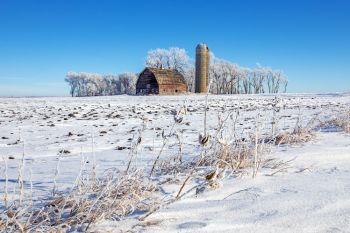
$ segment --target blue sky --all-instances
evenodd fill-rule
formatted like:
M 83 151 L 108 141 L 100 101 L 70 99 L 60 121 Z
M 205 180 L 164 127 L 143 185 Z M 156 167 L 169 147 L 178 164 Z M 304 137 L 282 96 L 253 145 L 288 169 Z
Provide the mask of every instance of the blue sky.
M 116 74 L 127 71 L 138 72 L 143 68 L 148 49 L 174 46 L 186 49 L 190 56 L 194 58 L 194 49 L 197 43 L 206 42 L 217 57 L 223 58 L 247 67 L 255 67 L 257 63 L 284 71 L 290 80 L 288 92 L 325 92 L 350 91 L 350 1 L 344 0 L 325 1 L 305 0 L 276 1 L 271 0 L 211 1 L 187 0 L 166 1 L 156 0 L 141 1 L 131 0 L 126 1 L 84 0 L 51 1 L 43 0 L 0 0 L 0 96 L 47 95 L 68 95 L 69 88 L 64 82 L 65 74 L 69 71 L 79 71 Z

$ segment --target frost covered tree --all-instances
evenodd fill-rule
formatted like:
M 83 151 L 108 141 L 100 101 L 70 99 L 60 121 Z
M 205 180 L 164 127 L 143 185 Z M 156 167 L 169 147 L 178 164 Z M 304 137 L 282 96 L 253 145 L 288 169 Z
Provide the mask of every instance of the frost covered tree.
M 65 81 L 69 84 L 70 88 L 70 94 L 72 97 L 76 95 L 76 93 L 78 86 L 79 80 L 77 76 L 77 73 L 73 72 L 68 72 L 66 76 Z
M 212 55 L 211 63 L 209 69 L 209 77 L 211 82 L 210 92 L 217 94 L 237 94 L 242 92 L 242 81 L 244 77 L 243 69 L 238 65 L 225 60 L 219 59 Z
M 187 70 L 185 70 L 184 74 L 183 74 L 187 84 L 187 91 L 190 92 L 194 92 L 195 90 L 195 68 L 192 64 Z
M 136 92 L 136 87 L 137 75 L 133 73 L 123 73 L 118 76 L 120 82 L 123 89 L 123 91 L 122 92 L 126 94 L 135 94 Z
M 165 49 L 160 48 L 149 50 L 145 63 L 147 67 L 171 69 L 179 71 L 185 78 L 188 85 L 188 91 L 194 92 L 194 87 L 195 73 L 193 61 L 189 57 L 185 49 L 181 48 L 173 47 L 169 47 L 171 48 Z
M 135 86 L 137 78 L 136 74 L 128 73 L 117 75 L 102 75 L 93 73 L 79 72 L 68 72 L 66 76 L 65 80 L 70 87 L 70 95 L 79 97 L 84 96 L 99 96 L 106 95 L 129 94 L 135 94 Z
M 173 69 L 178 71 L 183 74 L 190 68 L 190 59 L 186 52 L 186 50 L 181 48 L 173 47 L 169 47 L 171 48 L 165 49 L 158 48 L 153 50 L 148 51 L 148 54 L 146 60 L 146 66 L 151 67 L 158 68 Z
M 104 95 L 116 95 L 121 93 L 120 81 L 118 80 L 118 76 L 110 75 L 104 75 L 103 78 L 105 85 L 105 91 Z
M 218 58 L 211 52 L 210 54 L 209 77 L 209 91 L 214 94 L 247 94 L 274 93 L 285 92 L 289 81 L 282 71 L 269 68 L 259 64 L 254 68 L 245 68 L 229 61 Z M 133 73 L 124 73 L 117 75 L 104 75 L 82 72 L 68 72 L 65 79 L 70 87 L 70 92 L 71 96 L 89 96 L 106 95 L 129 94 L 135 94 L 137 75 Z M 173 47 L 166 49 L 159 48 L 147 51 L 148 53 L 145 64 L 149 67 L 171 69 L 179 71 L 184 77 L 187 83 L 189 93 L 195 91 L 195 70 L 194 61 L 187 54 L 185 49 Z
M 288 81 L 287 77 L 284 75 L 282 71 L 276 70 L 270 69 L 272 68 L 261 66 L 259 63 L 256 68 L 252 69 L 243 67 L 229 61 L 217 58 L 212 52 L 211 57 L 209 69 L 210 88 L 210 92 L 216 94 L 256 94 L 265 93 L 266 90 L 270 93 L 286 92 Z

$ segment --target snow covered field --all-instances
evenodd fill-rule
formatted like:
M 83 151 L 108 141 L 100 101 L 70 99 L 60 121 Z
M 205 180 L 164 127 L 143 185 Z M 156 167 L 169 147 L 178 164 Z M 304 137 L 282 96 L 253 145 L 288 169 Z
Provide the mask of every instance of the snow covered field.
M 271 177 L 263 172 L 257 178 L 231 179 L 224 181 L 221 189 L 209 191 L 198 196 L 193 196 L 176 203 L 150 217 L 149 221 L 158 224 L 154 227 L 149 227 L 146 232 L 267 232 L 307 232 L 311 233 L 318 232 L 350 232 L 350 183 L 349 179 L 350 171 L 350 137 L 339 133 L 320 134 L 318 139 L 301 147 L 291 148 L 284 152 L 279 153 L 275 155 L 287 159 L 297 158 L 286 174 Z M 305 168 L 309 168 L 301 173 Z
M 251 167 L 232 172 L 223 169 L 224 177 L 218 181 L 218 187 L 213 188 L 203 184 L 203 175 L 216 167 L 212 165 L 203 167 L 185 185 L 182 198 L 163 206 L 141 222 L 137 218 L 148 212 L 137 210 L 119 221 L 105 220 L 100 221 L 89 229 L 102 232 L 108 230 L 115 232 L 130 230 L 137 232 L 321 232 L 350 232 L 350 139 L 349 134 L 338 128 L 323 122 L 332 122 L 348 112 L 350 104 L 350 94 L 319 95 L 315 94 L 286 94 L 276 96 L 270 95 L 233 95 L 219 96 L 209 95 L 206 114 L 208 122 L 204 125 L 205 95 L 171 96 L 124 96 L 81 98 L 0 98 L 0 211 L 5 211 L 5 195 L 11 204 L 20 197 L 19 174 L 23 170 L 23 200 L 33 199 L 37 206 L 53 195 L 64 195 L 72 188 L 81 170 L 90 171 L 95 168 L 98 178 L 108 169 L 115 168 L 124 171 L 131 160 L 131 167 L 149 173 L 157 156 L 161 154 L 151 181 L 158 182 L 157 195 L 162 200 L 170 200 L 176 196 L 189 171 L 166 174 L 164 166 L 180 156 L 185 163 L 212 150 L 210 144 L 219 137 L 228 144 L 248 141 L 259 133 L 259 140 L 263 141 L 282 133 L 292 133 L 298 127 L 309 130 L 314 134 L 310 141 L 303 143 L 269 145 L 269 152 L 259 159 L 262 164 L 253 180 Z M 201 146 L 197 139 L 205 129 L 210 136 L 209 145 Z M 178 122 L 174 121 L 174 114 L 181 109 L 186 109 Z M 273 168 L 266 163 L 269 159 L 281 164 Z

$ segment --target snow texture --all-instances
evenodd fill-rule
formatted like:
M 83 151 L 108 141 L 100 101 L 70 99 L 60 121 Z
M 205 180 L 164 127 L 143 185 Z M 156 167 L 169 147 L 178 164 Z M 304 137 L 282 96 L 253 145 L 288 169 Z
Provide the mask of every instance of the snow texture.
M 25 197 L 29 195 L 30 178 L 32 180 L 34 200 L 41 201 L 51 193 L 58 159 L 60 164 L 56 181 L 59 193 L 71 188 L 78 173 L 82 157 L 87 159 L 87 168 L 96 162 L 98 174 L 110 168 L 125 169 L 129 156 L 128 151 L 136 137 L 142 135 L 142 144 L 133 163 L 138 168 L 150 169 L 162 143 L 161 134 L 163 129 L 168 133 L 173 121 L 173 111 L 185 106 L 188 112 L 183 121 L 175 130 L 183 133 L 184 158 L 189 159 L 199 153 L 198 135 L 203 132 L 204 95 L 170 96 L 122 96 L 109 97 L 75 98 L 52 97 L 38 98 L 0 98 L 0 212 L 3 207 L 3 199 L 5 179 L 5 159 L 8 166 L 8 191 L 11 199 L 15 199 L 18 194 L 17 186 L 18 170 L 24 152 L 24 171 Z M 97 231 L 104 232 L 108 230 L 114 232 L 131 229 L 137 232 L 341 232 L 350 232 L 350 136 L 337 128 L 321 128 L 315 128 L 316 137 L 308 143 L 293 145 L 276 146 L 270 156 L 286 161 L 292 160 L 290 168 L 285 171 L 272 176 L 270 170 L 262 169 L 254 180 L 251 176 L 237 177 L 228 177 L 222 181 L 220 189 L 208 189 L 197 193 L 193 192 L 184 198 L 153 213 L 143 225 L 136 219 L 140 214 L 136 213 L 118 222 L 104 221 L 93 228 Z M 323 121 L 331 120 L 339 114 L 349 110 L 350 102 L 350 94 L 284 94 L 277 96 L 280 108 L 277 127 L 279 131 L 292 131 L 300 114 L 303 126 L 316 116 Z M 218 119 L 230 113 L 239 114 L 239 123 L 235 132 L 242 137 L 246 137 L 245 133 L 254 127 L 257 114 L 266 135 L 271 129 L 272 104 L 276 95 L 242 95 L 218 96 L 208 95 L 208 127 L 209 134 L 214 131 L 218 124 Z M 173 156 L 178 150 L 176 141 L 170 141 L 165 151 L 165 158 Z M 179 185 L 166 185 L 163 190 L 170 196 L 178 191 Z

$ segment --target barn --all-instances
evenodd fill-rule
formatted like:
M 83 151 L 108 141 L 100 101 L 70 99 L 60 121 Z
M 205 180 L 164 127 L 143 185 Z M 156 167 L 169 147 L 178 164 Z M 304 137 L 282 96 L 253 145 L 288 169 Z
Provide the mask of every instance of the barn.
M 182 74 L 175 70 L 167 69 L 156 68 L 152 68 L 146 67 L 140 74 L 137 81 L 136 86 L 136 94 L 141 95 L 157 94 L 164 95 L 172 95 L 179 94 L 187 92 L 187 85 L 185 79 Z

